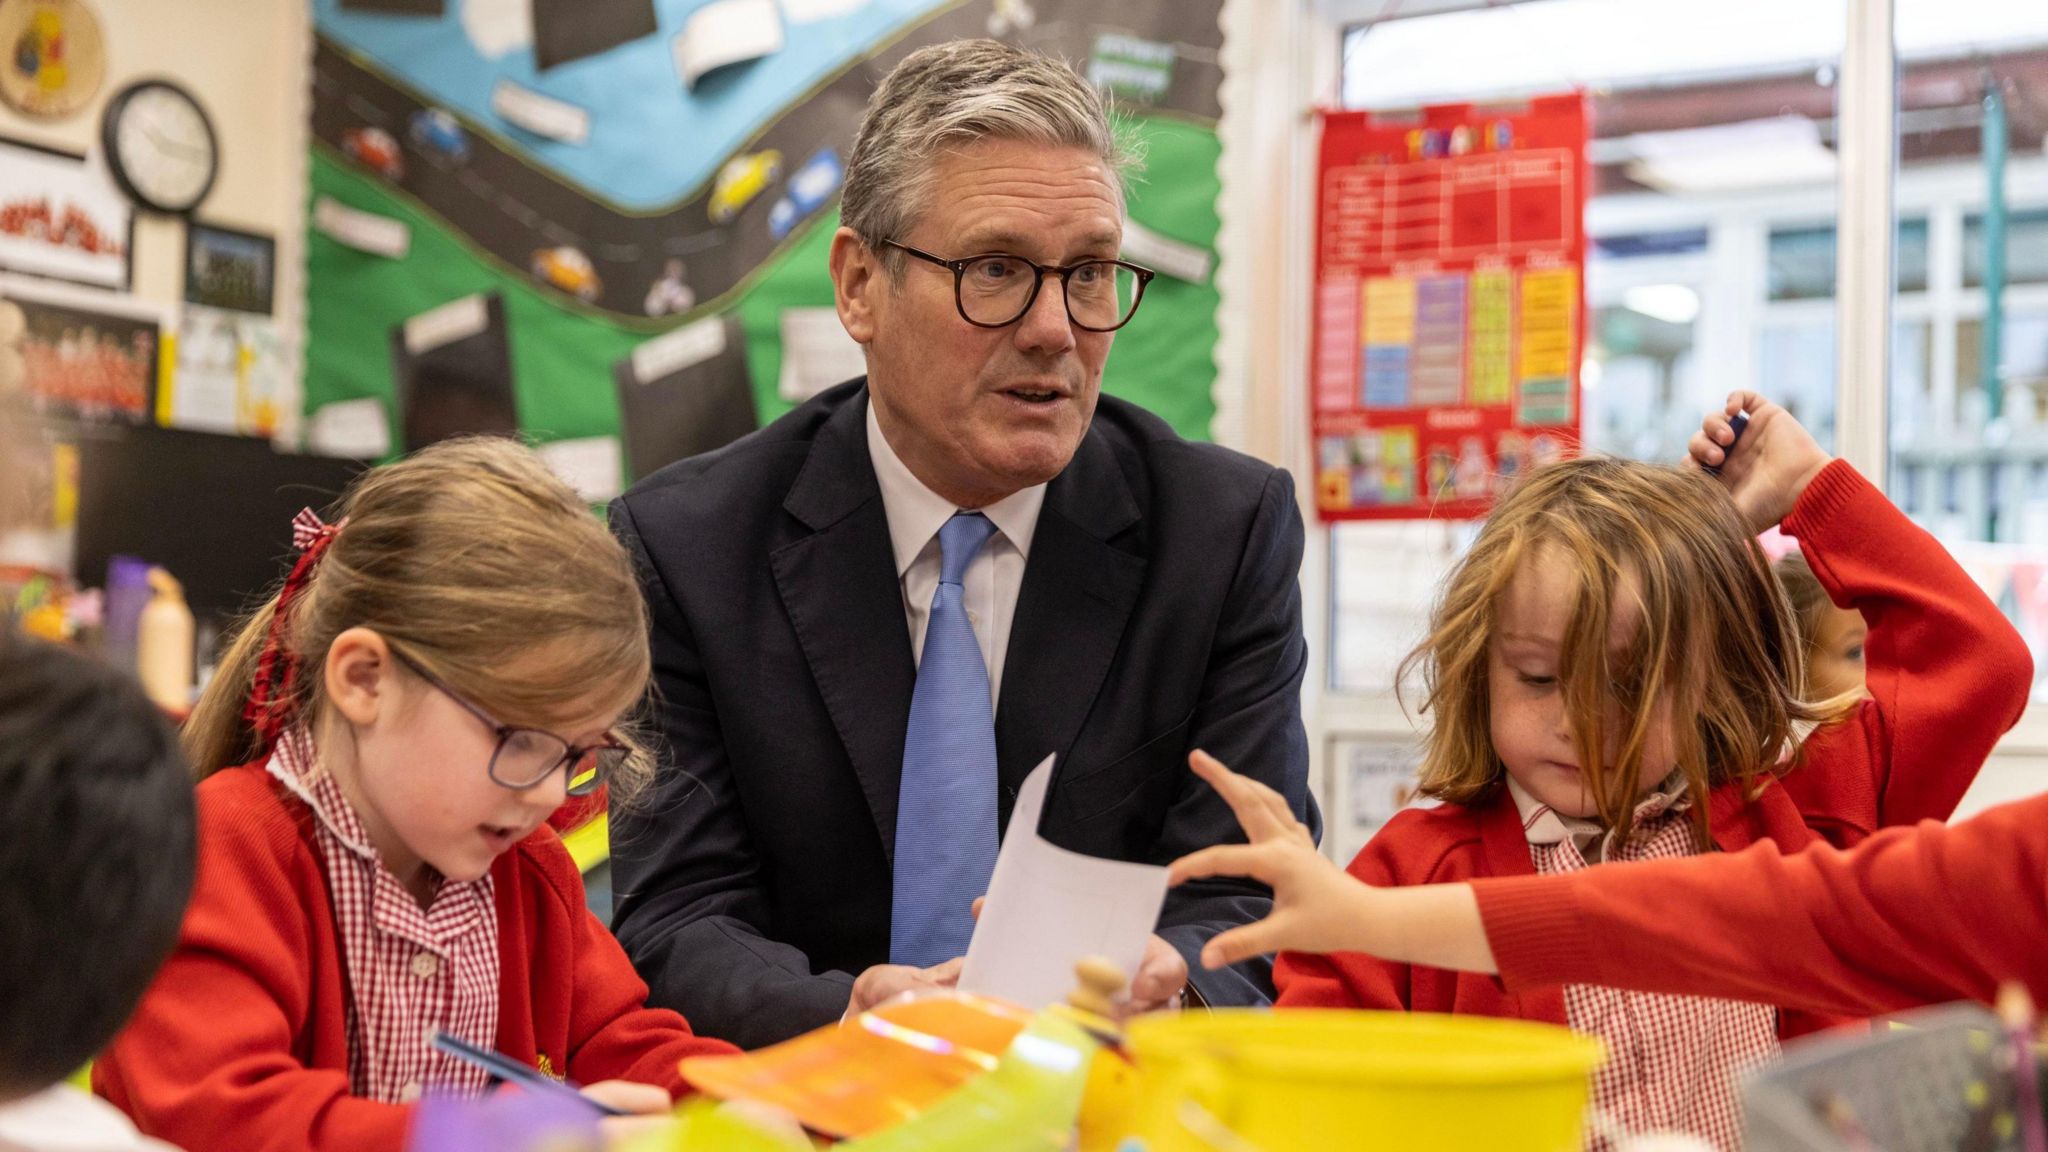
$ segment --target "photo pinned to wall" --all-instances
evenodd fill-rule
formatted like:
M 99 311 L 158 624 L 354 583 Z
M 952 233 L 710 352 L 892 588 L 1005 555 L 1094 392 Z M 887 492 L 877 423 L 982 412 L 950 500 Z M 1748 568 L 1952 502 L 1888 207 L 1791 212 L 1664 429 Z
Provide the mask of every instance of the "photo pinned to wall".
M 182 311 L 175 349 L 176 370 L 172 377 L 165 412 L 170 427 L 270 438 L 278 436 L 290 407 L 290 375 L 280 333 L 271 317 L 189 303 Z
M 276 244 L 272 236 L 195 222 L 188 227 L 184 300 L 203 307 L 266 315 L 273 311 L 276 273 Z
M 21 335 L 13 350 L 20 358 L 21 390 L 33 412 L 71 419 L 141 424 L 151 422 L 156 412 L 162 352 L 162 309 L 138 301 L 10 277 L 0 280 L 0 308 L 9 310 L 8 328 L 18 327 Z
M 516 435 L 519 430 L 503 296 L 492 293 L 464 297 L 416 316 L 394 328 L 391 335 L 403 447 L 409 452 L 450 437 L 468 434 Z
M 596 55 L 641 37 L 651 36 L 658 30 L 653 0 L 530 0 L 536 68 L 544 71 L 565 63 Z
M 129 288 L 133 219 L 130 204 L 103 174 L 87 164 L 85 156 L 0 137 L 0 269 L 118 290 Z
M 1432 802 L 1420 797 L 1416 789 L 1421 757 L 1417 742 L 1382 739 L 1344 739 L 1333 742 L 1342 798 L 1341 804 L 1332 807 L 1343 816 L 1326 834 L 1340 862 L 1348 861 L 1389 821 L 1404 808 Z
M 377 14 L 440 17 L 445 13 L 446 0 L 338 0 L 342 9 Z
M 730 315 L 697 321 L 640 345 L 631 356 L 616 363 L 614 372 L 624 437 L 625 462 L 633 479 L 643 477 L 674 461 L 714 450 L 757 429 L 759 421 L 746 365 L 744 333 L 738 316 Z

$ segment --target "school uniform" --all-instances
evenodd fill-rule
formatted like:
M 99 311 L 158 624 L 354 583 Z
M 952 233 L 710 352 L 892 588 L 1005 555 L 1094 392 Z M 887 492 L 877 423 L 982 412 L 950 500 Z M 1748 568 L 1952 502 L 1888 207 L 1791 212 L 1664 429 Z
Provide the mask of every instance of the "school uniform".
M 1749 796 L 1733 781 L 1713 789 L 1706 799 L 1713 850 L 1734 853 L 1766 841 L 1789 853 L 1816 843 L 1853 846 L 1885 826 L 1948 818 L 2001 734 L 2019 719 L 2032 684 L 2032 656 L 2001 613 L 1935 539 L 1919 528 L 1845 462 L 1834 461 L 1809 485 L 1782 529 L 1800 541 L 1810 564 L 1837 604 L 1863 612 L 1871 630 L 1866 646 L 1867 699 L 1845 720 L 1811 734 L 1798 767 L 1758 781 Z M 1636 1067 L 1637 1095 L 1669 1081 L 1698 1080 L 1703 1068 L 1655 1068 L 1663 1048 L 1687 1038 L 1664 1027 L 1680 1009 L 1666 1000 L 1621 999 L 1590 1007 L 1591 991 L 1527 981 L 1512 988 L 1492 977 L 1390 963 L 1358 954 L 1289 954 L 1275 966 L 1280 1006 L 1419 1010 L 1514 1017 L 1576 1026 L 1609 1040 L 1612 1060 Z M 1557 849 L 1560 838 L 1539 828 L 1543 818 L 1502 785 L 1480 803 L 1404 810 L 1381 830 L 1349 866 L 1350 875 L 1377 887 L 1576 871 L 1593 862 Z M 1691 1020 L 1718 1035 L 1745 1038 L 1703 1044 L 1723 1049 L 1708 1073 L 1727 1073 L 1770 1052 L 1733 1007 Z M 1617 858 L 1656 859 L 1690 854 L 1688 817 L 1660 810 L 1628 845 L 1609 846 Z M 1788 1038 L 1852 1019 L 1787 1009 L 1776 1013 L 1775 1037 Z M 1641 919 L 1667 919 L 1681 930 L 1693 921 L 1688 901 L 1673 894 L 1642 910 Z M 1697 1103 L 1694 1115 L 1726 1115 L 1729 1100 Z
M 431 1050 L 424 1034 L 444 1027 L 557 1078 L 579 1081 L 634 1080 L 684 1093 L 677 1063 L 686 1056 L 735 1051 L 724 1042 L 695 1036 L 677 1013 L 643 1006 L 647 990 L 613 937 L 586 909 L 580 874 L 553 831 L 544 827 L 500 856 L 478 882 L 443 885 L 424 910 L 380 867 L 333 781 L 312 769 L 303 733 L 289 734 L 269 760 L 218 771 L 197 787 L 201 833 L 198 878 L 176 949 L 123 1033 L 93 1067 L 94 1089 L 132 1117 L 141 1130 L 196 1152 L 206 1149 L 400 1151 L 414 1100 L 424 1090 L 476 1091 L 480 1074 Z

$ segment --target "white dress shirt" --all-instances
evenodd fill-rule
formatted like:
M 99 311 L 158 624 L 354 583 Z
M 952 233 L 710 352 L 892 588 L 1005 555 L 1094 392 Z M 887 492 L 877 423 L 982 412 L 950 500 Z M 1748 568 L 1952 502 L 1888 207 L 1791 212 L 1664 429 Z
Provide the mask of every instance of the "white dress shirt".
M 867 411 L 867 435 L 870 454 L 883 498 L 914 658 L 921 662 L 925 632 L 941 572 L 939 530 L 960 508 L 932 491 L 910 471 L 887 442 L 871 401 Z M 989 675 L 992 709 L 999 699 L 1008 640 L 1031 541 L 1044 500 L 1045 485 L 1041 484 L 1015 493 L 980 510 L 997 528 L 963 575 L 965 605 Z

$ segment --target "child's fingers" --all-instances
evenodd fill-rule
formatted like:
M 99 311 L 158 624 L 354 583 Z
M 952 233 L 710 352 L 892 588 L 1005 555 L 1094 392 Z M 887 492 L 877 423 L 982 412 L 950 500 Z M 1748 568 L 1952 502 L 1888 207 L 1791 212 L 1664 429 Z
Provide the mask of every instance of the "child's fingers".
M 1169 885 L 1176 886 L 1188 881 L 1219 876 L 1250 877 L 1272 887 L 1279 871 L 1274 865 L 1272 849 L 1262 845 L 1219 845 L 1203 849 L 1174 861 L 1169 870 Z
M 1290 802 L 1273 788 L 1252 780 L 1258 800 L 1265 807 L 1269 819 L 1278 836 L 1313 846 L 1313 838 L 1297 816 Z
M 607 1149 L 621 1149 L 639 1145 L 643 1146 L 674 1129 L 677 1123 L 674 1117 L 665 1115 L 638 1115 L 623 1117 L 609 1117 L 600 1122 L 599 1133 L 603 1147 Z
M 1688 454 L 1682 463 L 1684 467 L 1697 468 L 1718 466 L 1725 458 L 1725 452 L 1713 441 L 1711 431 L 1704 427 L 1702 431 L 1694 434 L 1688 442 Z M 1709 424 L 1715 418 L 1709 417 Z
M 1281 922 L 1281 915 L 1275 915 L 1248 925 L 1244 925 L 1219 934 L 1204 945 L 1201 955 L 1203 967 L 1213 970 L 1281 949 L 1284 926 Z
M 590 1085 L 582 1089 L 583 1094 L 593 1100 L 623 1112 L 634 1115 L 656 1115 L 668 1113 L 672 1106 L 672 1100 L 668 1092 L 657 1086 L 620 1080 L 608 1080 Z
M 1764 405 L 1765 401 L 1761 394 L 1748 390 L 1737 390 L 1729 394 L 1724 412 L 1724 417 L 1731 418 L 1739 412 L 1754 413 Z
M 1280 798 L 1262 783 L 1234 773 L 1208 753 L 1198 749 L 1190 753 L 1190 765 L 1198 775 L 1216 789 L 1233 811 L 1249 840 L 1255 843 L 1287 834 L 1292 820 L 1291 811 Z M 1276 821 L 1274 805 L 1267 800 L 1269 796 L 1278 801 L 1280 810 L 1287 812 L 1286 822 Z

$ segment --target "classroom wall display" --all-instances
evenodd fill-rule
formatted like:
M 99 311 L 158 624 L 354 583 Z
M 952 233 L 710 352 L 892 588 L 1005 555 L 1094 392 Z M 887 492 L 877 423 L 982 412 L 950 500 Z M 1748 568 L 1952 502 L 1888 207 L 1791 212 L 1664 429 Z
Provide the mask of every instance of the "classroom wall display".
M 541 441 L 621 436 L 632 472 L 692 439 L 666 423 L 652 441 L 624 425 L 642 400 L 674 418 L 665 384 L 634 393 L 617 374 L 643 344 L 709 319 L 731 318 L 757 423 L 789 410 L 780 381 L 816 367 L 816 347 L 786 346 L 784 312 L 832 307 L 826 257 L 852 137 L 874 84 L 907 53 L 939 41 L 991 35 L 1067 58 L 1116 98 L 1123 126 L 1149 153 L 1127 208 L 1153 250 L 1176 255 L 1148 289 L 1140 317 L 1116 336 L 1104 389 L 1152 407 L 1184 434 L 1206 439 L 1214 405 L 1216 200 L 1222 0 L 1129 0 L 1110 10 L 1087 0 L 637 0 L 423 5 L 387 0 L 311 0 L 315 24 L 311 183 L 314 202 L 402 227 L 410 242 L 375 254 L 309 228 L 305 398 L 307 409 L 374 398 L 401 412 L 398 360 L 385 354 L 393 328 L 452 301 L 483 294 L 500 299 L 519 430 Z M 703 411 L 706 437 L 725 437 L 739 407 L 721 402 Z
M 389 337 L 399 390 L 401 431 L 405 450 L 412 451 L 444 439 L 467 434 L 514 435 L 520 428 L 513 385 L 503 297 L 490 293 L 462 298 L 417 316 L 393 328 Z
M 669 463 L 719 448 L 760 426 L 746 371 L 744 329 L 736 316 L 710 317 L 646 343 L 613 366 L 627 461 L 633 475 L 647 475 Z
M 0 285 L 0 299 L 20 311 L 20 335 L 13 349 L 20 358 L 23 392 L 34 412 L 86 420 L 146 423 L 154 420 L 161 363 L 160 317 L 153 308 L 120 297 L 98 302 L 85 293 L 39 291 L 30 285 L 12 280 Z
M 98 19 L 82 0 L 11 0 L 0 8 L 0 100 L 23 115 L 45 119 L 63 118 L 84 109 L 100 91 L 106 75 L 105 46 Z
M 273 309 L 276 271 L 276 247 L 273 237 L 194 221 L 188 226 L 184 298 L 188 303 L 249 313 L 270 314 Z
M 129 204 L 112 184 L 87 165 L 84 156 L 0 137 L 0 269 L 78 282 L 104 288 L 125 289 L 129 286 L 132 213 Z
M 1587 118 L 1582 95 L 1539 98 L 1519 108 L 1443 106 L 1395 117 L 1361 112 L 1325 114 L 1322 121 L 1310 390 L 1318 511 L 1325 520 L 1484 516 L 1498 490 L 1528 469 L 1576 449 L 1583 320 Z
M 278 325 L 271 316 L 188 302 L 180 313 L 175 352 L 175 368 L 158 403 L 158 422 L 176 428 L 270 438 L 275 436 L 286 414 L 283 409 L 289 386 L 289 366 Z

